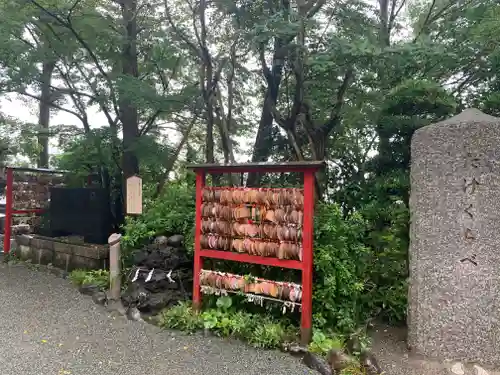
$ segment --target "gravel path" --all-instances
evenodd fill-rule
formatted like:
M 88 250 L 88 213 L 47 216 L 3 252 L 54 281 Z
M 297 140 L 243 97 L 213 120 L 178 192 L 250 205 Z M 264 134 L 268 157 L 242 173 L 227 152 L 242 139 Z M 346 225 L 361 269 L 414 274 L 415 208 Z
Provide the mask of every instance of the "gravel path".
M 214 375 L 234 374 L 241 375 L 302 375 L 313 374 L 297 360 L 280 352 L 255 350 L 241 343 L 163 331 L 147 323 L 131 322 L 122 317 L 113 317 L 101 307 L 95 305 L 90 298 L 79 294 L 68 281 L 44 272 L 33 271 L 23 266 L 0 264 L 0 374 L 5 375 L 187 375 L 209 374 Z

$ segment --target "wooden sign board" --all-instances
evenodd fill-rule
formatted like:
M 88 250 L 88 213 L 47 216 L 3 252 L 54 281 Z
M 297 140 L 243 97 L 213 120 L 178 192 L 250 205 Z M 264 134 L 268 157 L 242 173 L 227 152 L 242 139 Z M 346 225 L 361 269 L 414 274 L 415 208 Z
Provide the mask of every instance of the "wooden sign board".
M 126 184 L 126 213 L 132 215 L 138 215 L 142 214 L 142 179 L 137 176 L 132 176 L 127 179 Z

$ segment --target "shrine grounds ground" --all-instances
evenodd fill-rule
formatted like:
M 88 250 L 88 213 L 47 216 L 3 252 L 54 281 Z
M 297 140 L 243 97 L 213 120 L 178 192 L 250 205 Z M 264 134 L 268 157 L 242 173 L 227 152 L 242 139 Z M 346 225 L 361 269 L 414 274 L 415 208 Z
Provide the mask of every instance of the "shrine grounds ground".
M 226 375 L 305 375 L 315 373 L 303 366 L 299 360 L 281 352 L 258 350 L 251 348 L 243 343 L 198 335 L 187 336 L 178 332 L 165 331 L 147 323 L 130 321 L 123 317 L 110 315 L 103 307 L 95 305 L 90 297 L 80 294 L 70 282 L 44 271 L 38 271 L 21 264 L 11 265 L 0 263 L 0 375 L 143 375 Z M 434 362 L 409 356 L 405 344 L 405 329 L 378 327 L 373 333 L 373 350 L 384 371 L 384 375 L 442 375 L 457 374 L 452 371 L 452 363 Z M 485 375 L 467 365 L 465 375 Z M 488 371 L 487 375 L 500 375 L 500 372 Z
M 203 374 L 218 375 L 230 374 L 247 375 L 304 375 L 313 373 L 295 359 L 286 354 L 274 351 L 260 351 L 249 347 L 243 343 L 199 336 L 188 336 L 175 332 L 164 331 L 148 323 L 128 321 L 125 317 L 113 317 L 101 307 L 94 304 L 90 297 L 83 296 L 68 281 L 45 272 L 32 270 L 22 265 L 9 265 L 0 263 L 0 374 L 5 375 L 138 375 L 199 375 Z

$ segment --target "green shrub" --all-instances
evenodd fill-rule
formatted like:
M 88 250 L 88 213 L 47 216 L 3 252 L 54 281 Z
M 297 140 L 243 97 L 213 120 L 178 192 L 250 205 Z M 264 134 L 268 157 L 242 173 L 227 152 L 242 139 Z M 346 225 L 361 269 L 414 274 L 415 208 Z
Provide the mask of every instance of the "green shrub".
M 187 249 L 192 251 L 194 234 L 195 200 L 195 192 L 194 187 L 188 186 L 182 183 L 170 183 L 159 197 L 153 200 L 145 200 L 145 205 L 143 214 L 138 217 L 127 217 L 126 223 L 124 227 L 125 233 L 123 239 L 124 247 L 130 249 L 136 249 L 141 247 L 156 236 L 163 235 L 168 236 L 176 234 L 181 234 L 185 236 Z
M 274 320 L 270 317 L 238 310 L 233 307 L 230 297 L 222 297 L 217 300 L 217 307 L 208 309 L 199 314 L 193 311 L 189 303 L 181 303 L 174 307 L 163 311 L 160 316 L 159 323 L 160 327 L 178 329 L 190 333 L 192 333 L 201 329 L 205 329 L 220 337 L 231 337 L 241 339 L 256 347 L 263 348 L 276 348 L 287 339 L 292 336 L 296 336 L 296 329 L 284 326 L 282 322 Z
M 391 323 L 400 323 L 405 321 L 407 305 L 408 249 L 409 245 L 409 212 L 405 198 L 401 191 L 408 191 L 409 187 L 408 174 L 394 172 L 376 180 L 374 186 L 375 199 L 373 199 L 363 206 L 360 210 L 368 225 L 364 241 L 371 250 L 370 262 L 367 268 L 367 282 L 369 293 L 365 294 L 363 303 L 372 315 L 376 314 L 381 318 Z
M 342 333 L 348 333 L 352 331 L 371 313 L 364 310 L 362 295 L 367 292 L 366 287 L 366 267 L 370 254 L 370 249 L 365 246 L 363 238 L 366 227 L 366 223 L 359 214 L 354 214 L 344 219 L 338 206 L 334 204 L 323 204 L 318 206 L 315 220 L 314 267 L 314 290 L 313 299 L 314 325 L 321 328 L 328 327 Z
M 341 336 L 336 335 L 328 336 L 324 333 L 315 329 L 310 345 L 309 343 L 308 349 L 310 352 L 318 354 L 325 354 L 332 349 L 342 349 L 344 344 Z
M 110 279 L 109 271 L 105 270 L 84 270 L 78 269 L 71 272 L 69 276 L 70 280 L 77 286 L 88 285 L 94 285 L 98 286 L 101 290 L 105 290 L 108 288 Z
M 161 314 L 159 324 L 162 327 L 167 328 L 178 329 L 189 333 L 193 333 L 203 328 L 204 324 L 203 320 L 200 315 L 194 312 L 190 304 L 186 302 L 183 302 L 169 309 L 164 310 Z
M 402 322 L 405 318 L 407 302 L 407 293 L 408 211 L 405 203 L 389 201 L 383 202 L 375 200 L 361 210 L 344 217 L 339 207 L 334 204 L 320 204 L 316 213 L 315 232 L 314 263 L 314 293 L 313 297 L 314 325 L 323 329 L 333 329 L 337 332 L 346 334 L 365 324 L 371 318 L 376 316 L 384 318 L 390 322 Z

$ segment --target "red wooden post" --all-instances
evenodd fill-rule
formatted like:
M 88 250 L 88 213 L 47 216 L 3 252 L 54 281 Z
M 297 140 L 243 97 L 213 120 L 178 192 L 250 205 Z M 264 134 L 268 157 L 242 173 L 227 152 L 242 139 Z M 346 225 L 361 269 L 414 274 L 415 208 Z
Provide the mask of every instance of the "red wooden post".
M 302 303 L 301 326 L 301 338 L 302 344 L 306 345 L 310 342 L 312 335 L 312 296 L 313 274 L 313 238 L 314 216 L 314 199 L 315 177 L 313 170 L 304 170 L 304 211 L 303 232 L 302 285 Z
M 4 237 L 3 241 L 4 247 L 4 254 L 8 254 L 10 252 L 11 238 L 11 230 L 13 206 L 13 170 L 10 168 L 6 168 L 6 186 L 5 190 L 6 202 L 5 214 L 4 229 Z
M 187 166 L 196 171 L 196 193 L 195 242 L 193 288 L 193 307 L 198 311 L 201 307 L 200 272 L 202 268 L 202 258 L 219 259 L 300 270 L 302 274 L 302 298 L 301 303 L 302 307 L 301 322 L 301 340 L 304 345 L 308 344 L 312 336 L 312 297 L 313 275 L 313 244 L 315 173 L 324 163 L 317 162 L 300 162 L 283 164 L 269 163 L 258 163 L 223 165 L 199 165 Z M 293 172 L 304 173 L 304 193 L 302 249 L 302 260 L 285 260 L 274 257 L 268 257 L 217 250 L 201 248 L 201 232 L 202 214 L 201 210 L 203 190 L 205 186 L 205 177 L 207 173 L 229 173 L 232 172 L 256 172 L 260 173 L 271 172 Z
M 201 307 L 200 276 L 200 272 L 202 268 L 201 243 L 201 232 L 202 214 L 201 210 L 203 190 L 205 186 L 205 171 L 196 170 L 196 205 L 195 228 L 194 260 L 193 289 L 193 308 L 198 311 Z

